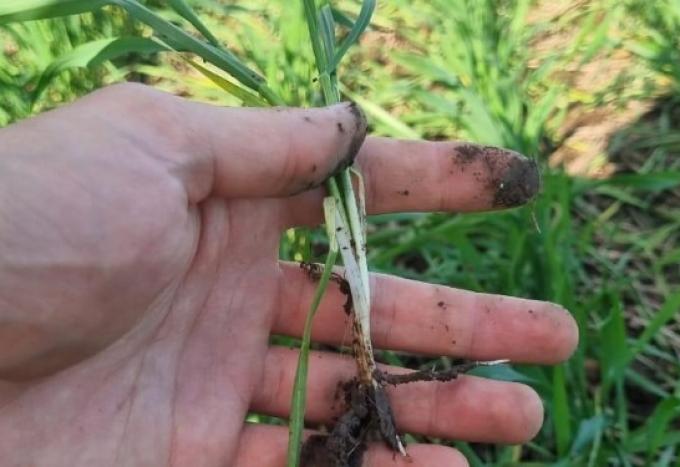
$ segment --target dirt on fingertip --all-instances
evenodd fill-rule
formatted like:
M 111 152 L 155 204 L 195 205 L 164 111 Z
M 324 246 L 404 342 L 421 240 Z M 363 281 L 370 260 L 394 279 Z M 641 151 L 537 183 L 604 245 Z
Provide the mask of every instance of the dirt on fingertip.
M 331 167 L 329 171 L 324 173 L 318 170 L 319 167 L 315 164 L 310 167 L 309 172 L 311 174 L 309 179 L 300 181 L 299 186 L 292 190 L 290 194 L 295 195 L 312 189 L 322 185 L 327 179 L 338 174 L 352 165 L 366 137 L 368 125 L 366 118 L 363 112 L 357 104 L 353 102 L 346 102 L 344 106 L 352 119 L 345 123 L 338 121 L 332 123 L 343 141 L 350 140 L 346 143 L 346 149 L 340 148 L 344 153 L 337 155 L 338 159 L 335 165 Z M 316 125 L 321 123 L 308 115 L 303 115 L 302 120 L 308 124 Z M 276 111 L 288 111 L 288 108 L 277 108 Z M 348 132 L 352 132 L 351 136 Z
M 368 126 L 366 118 L 360 107 L 355 102 L 351 101 L 346 104 L 349 111 L 352 116 L 354 129 L 352 139 L 345 154 L 334 169 L 330 175 L 334 175 L 352 165 L 366 137 L 367 130 Z M 345 130 L 344 126 L 338 122 L 337 127 L 339 132 L 344 134 Z
M 485 148 L 489 148 L 489 147 L 471 144 L 461 144 L 463 145 L 456 146 L 454 150 L 454 157 L 459 166 L 463 167 L 479 159 L 480 156 L 484 154 Z
M 540 174 L 536 162 L 513 151 L 496 147 L 471 144 L 455 145 L 452 153 L 453 163 L 460 172 L 465 173 L 468 169 L 472 169 L 471 175 L 478 182 L 484 185 L 489 191 L 493 208 L 506 208 L 518 206 L 524 204 L 533 198 L 540 191 Z
M 513 159 L 507 168 L 504 175 L 496 185 L 493 203 L 493 207 L 512 207 L 521 205 L 532 199 L 538 192 L 540 188 L 540 179 L 538 167 L 535 161 L 530 159 Z

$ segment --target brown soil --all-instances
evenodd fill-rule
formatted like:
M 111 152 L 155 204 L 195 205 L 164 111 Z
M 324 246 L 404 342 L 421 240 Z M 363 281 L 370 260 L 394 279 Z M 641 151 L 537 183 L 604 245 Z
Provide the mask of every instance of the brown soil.
M 524 204 L 536 195 L 540 188 L 540 177 L 538 167 L 535 161 L 512 151 L 495 147 L 470 144 L 461 144 L 455 146 L 452 154 L 453 162 L 460 170 L 465 171 L 467 167 L 475 163 L 481 163 L 483 170 L 474 171 L 472 175 L 489 189 L 492 194 L 492 205 L 496 208 L 505 208 L 517 206 Z
M 365 139 L 368 125 L 366 118 L 363 112 L 357 104 L 353 102 L 349 102 L 347 105 L 354 118 L 355 131 L 354 136 L 348 148 L 346 155 L 333 172 L 334 175 L 352 165 Z M 339 133 L 344 133 L 345 130 L 340 121 L 337 125 Z
M 565 64 L 553 76 L 556 82 L 567 85 L 574 97 L 570 102 L 566 117 L 556 134 L 560 142 L 550 158 L 550 165 L 564 167 L 569 174 L 591 178 L 606 178 L 618 169 L 607 153 L 608 142 L 615 133 L 628 126 L 649 110 L 649 103 L 632 100 L 628 101 L 627 96 L 643 94 L 645 82 L 638 77 L 644 75 L 631 52 L 622 47 L 605 48 L 586 63 L 580 63 L 580 56 L 575 56 L 571 62 Z M 561 2 L 541 0 L 529 11 L 528 24 L 551 24 L 543 33 L 537 35 L 531 44 L 531 68 L 538 68 L 544 60 L 554 56 L 556 52 L 566 52 L 582 31 L 583 17 L 589 2 L 585 0 L 572 0 Z M 620 40 L 623 32 L 613 26 L 609 32 L 613 40 Z
M 302 447 L 301 467 L 356 467 L 361 466 L 367 439 L 372 435 L 376 435 L 382 438 L 393 450 L 398 451 L 398 446 L 395 441 L 398 437 L 390 404 L 383 387 L 372 387 L 361 384 L 357 380 L 353 380 L 344 385 L 345 403 L 347 407 L 346 411 L 337 421 L 329 435 L 315 435 L 309 438 Z

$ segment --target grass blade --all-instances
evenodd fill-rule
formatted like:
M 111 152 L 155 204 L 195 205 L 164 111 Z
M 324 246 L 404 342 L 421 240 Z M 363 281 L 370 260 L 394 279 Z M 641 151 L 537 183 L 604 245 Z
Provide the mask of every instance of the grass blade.
M 329 64 L 332 64 L 335 51 L 335 25 L 331 8 L 327 3 L 321 9 L 319 16 L 319 20 L 321 28 L 321 38 L 324 48 L 327 69 L 323 73 L 321 77 L 322 85 L 328 86 L 328 89 L 324 90 L 326 97 L 327 104 L 340 102 L 340 96 L 337 85 L 337 77 L 334 67 L 330 67 Z
M 321 26 L 321 36 L 326 57 L 326 63 L 333 63 L 335 51 L 335 25 L 332 11 L 329 5 L 324 5 L 320 11 L 319 21 Z
M 613 185 L 619 185 L 645 191 L 658 192 L 674 188 L 680 185 L 680 171 L 656 171 L 658 172 L 640 174 L 636 173 L 617 174 L 607 180 L 594 182 L 592 186 Z
M 190 23 L 214 46 L 220 48 L 219 41 L 204 24 L 196 14 L 192 8 L 187 4 L 185 0 L 169 0 L 169 4 L 176 12 Z
M 659 331 L 663 326 L 676 316 L 680 310 L 680 290 L 667 298 L 667 300 L 646 326 L 643 332 L 634 345 L 632 351 L 632 355 L 636 355 L 645 349 L 645 347 Z
M 283 101 L 266 85 L 263 78 L 244 64 L 233 54 L 227 50 L 216 47 L 217 40 L 201 22 L 190 7 L 182 0 L 171 0 L 172 5 L 178 13 L 193 24 L 212 44 L 207 44 L 195 38 L 178 27 L 160 17 L 136 0 L 7 0 L 0 8 L 0 25 L 11 22 L 54 17 L 87 12 L 108 4 L 114 4 L 123 8 L 135 19 L 148 25 L 167 42 L 169 46 L 176 50 L 192 52 L 227 72 L 244 85 L 256 91 L 270 103 L 274 105 L 282 105 Z
M 376 6 L 376 0 L 364 0 L 359 15 L 353 25 L 347 37 L 343 40 L 335 54 L 335 58 L 332 62 L 332 69 L 335 69 L 351 46 L 358 41 L 361 35 L 369 25 Z
M 82 44 L 53 62 L 46 68 L 40 77 L 32 96 L 33 103 L 35 103 L 50 82 L 60 73 L 68 69 L 96 66 L 106 61 L 131 53 L 149 54 L 169 50 L 167 46 L 151 39 L 139 37 L 118 37 L 98 40 Z
M 554 419 L 555 437 L 558 453 L 562 456 L 567 452 L 571 439 L 571 432 L 569 408 L 565 377 L 565 370 L 563 365 L 558 365 L 553 370 L 553 407 Z
M 579 426 L 570 450 L 570 456 L 574 457 L 584 452 L 587 447 L 593 443 L 606 427 L 606 419 L 601 415 L 595 415 L 597 416 L 582 420 Z
M 323 26 L 320 24 L 322 20 L 316 5 L 315 0 L 303 0 L 303 7 L 314 54 L 316 66 L 319 73 L 319 82 L 321 86 L 325 103 L 328 105 L 339 102 L 339 96 L 337 88 L 330 75 L 329 60 L 327 52 L 328 48 L 334 48 L 334 39 L 329 42 L 333 45 L 324 46 L 324 42 L 329 41 L 329 36 L 334 38 L 334 33 L 329 31 L 323 32 Z M 330 20 L 326 19 L 333 25 L 332 15 L 330 15 Z M 329 24 L 327 24 L 325 29 L 329 29 Z
M 354 20 L 353 20 L 344 13 L 336 8 L 332 8 L 332 12 L 334 20 L 337 24 L 348 29 L 352 28 L 354 24 Z
M 359 105 L 366 113 L 376 121 L 380 123 L 390 130 L 390 136 L 411 139 L 421 139 L 421 135 L 413 129 L 394 116 L 386 110 L 373 102 L 357 94 L 350 92 L 343 88 L 343 93 Z
M 110 3 L 111 2 L 107 0 L 5 0 L 0 5 L 0 25 L 16 22 L 50 18 L 75 14 L 91 11 Z
M 168 43 L 174 50 L 192 52 L 226 72 L 230 74 L 243 85 L 257 92 L 272 105 L 283 105 L 283 101 L 266 84 L 264 78 L 248 67 L 232 53 L 227 50 L 217 48 L 192 36 L 173 24 L 166 21 L 135 0 L 111 0 L 111 2 L 123 8 L 135 19 L 148 25 Z
M 305 323 L 293 390 L 293 397 L 291 405 L 291 413 L 289 423 L 289 441 L 287 457 L 287 467 L 295 467 L 299 466 L 301 444 L 306 400 L 306 384 L 308 371 L 312 321 L 327 287 L 338 255 L 338 247 L 335 235 L 336 227 L 335 221 L 337 212 L 336 200 L 332 197 L 326 197 L 324 201 L 324 213 L 329 244 L 329 250 L 321 277 L 318 283 Z
M 617 296 L 609 297 L 611 313 L 604 323 L 599 333 L 602 352 L 601 360 L 602 364 L 603 393 L 606 395 L 610 388 L 621 378 L 630 358 L 630 349 L 627 341 L 624 314 L 621 302 Z
M 303 5 L 313 51 L 317 67 L 320 73 L 325 73 L 328 69 L 325 53 L 324 55 L 321 39 L 321 36 L 319 32 L 319 19 L 318 10 L 314 0 L 303 0 Z
M 642 428 L 638 430 L 647 438 L 647 450 L 648 460 L 651 462 L 652 457 L 660 450 L 663 439 L 663 437 L 669 430 L 669 426 L 672 426 L 672 422 L 680 417 L 680 398 L 676 397 L 672 397 L 661 402 L 647 420 Z
M 261 99 L 256 95 L 251 93 L 239 86 L 233 83 L 226 78 L 219 75 L 193 60 L 186 59 L 187 63 L 188 63 L 207 78 L 228 93 L 241 100 L 246 106 L 263 107 L 267 106 L 267 102 Z

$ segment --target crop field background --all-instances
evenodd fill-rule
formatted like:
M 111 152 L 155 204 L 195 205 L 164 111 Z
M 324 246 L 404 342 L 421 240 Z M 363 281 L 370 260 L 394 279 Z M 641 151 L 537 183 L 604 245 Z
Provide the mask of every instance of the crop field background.
M 340 74 L 342 95 L 359 103 L 368 115 L 372 133 L 404 138 L 462 139 L 512 148 L 537 159 L 543 170 L 543 193 L 529 206 L 508 212 L 465 215 L 408 213 L 373 217 L 369 226 L 368 249 L 370 269 L 468 289 L 555 301 L 567 307 L 578 321 L 582 339 L 575 355 L 565 364 L 549 368 L 518 365 L 477 369 L 478 374 L 530 383 L 542 396 L 546 409 L 545 425 L 535 441 L 523 446 L 491 446 L 455 442 L 473 465 L 576 466 L 680 466 L 680 0 L 511 1 L 507 0 L 381 0 L 371 26 L 345 62 Z M 114 37 L 150 36 L 153 32 L 116 7 L 106 7 L 88 14 L 0 26 L 0 127 L 70 101 L 101 86 L 123 80 L 140 81 L 183 96 L 228 106 L 240 103 L 200 73 L 180 54 L 121 53 L 127 42 L 116 42 L 116 58 L 92 53 L 92 42 Z M 299 2 L 286 0 L 189 1 L 218 40 L 264 76 L 271 87 L 290 105 L 320 105 L 313 56 Z M 319 260 L 326 247 L 322 234 L 296 230 L 282 238 L 282 258 Z M 410 367 L 451 365 L 450 358 L 430 359 L 384 351 L 379 360 Z M 190 31 L 185 22 L 161 0 L 148 0 L 145 5 Z M 358 2 L 334 1 L 337 23 L 356 17 Z

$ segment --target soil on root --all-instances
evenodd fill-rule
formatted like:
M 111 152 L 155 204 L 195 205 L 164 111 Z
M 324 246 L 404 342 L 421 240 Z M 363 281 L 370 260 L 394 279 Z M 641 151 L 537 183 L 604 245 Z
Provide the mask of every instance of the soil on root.
M 381 440 L 397 455 L 401 454 L 400 445 L 405 445 L 396 428 L 390 403 L 385 389 L 386 385 L 397 385 L 420 381 L 450 381 L 479 365 L 479 362 L 466 362 L 443 371 L 427 370 L 415 371 L 397 375 L 376 370 L 374 377 L 377 385 L 367 386 L 354 379 L 340 385 L 339 390 L 343 392 L 346 409 L 343 415 L 337 420 L 329 434 L 325 435 L 314 435 L 308 438 L 302 448 L 300 467 L 360 467 L 367 447 L 367 442 L 371 440 Z
M 301 456 L 301 467 L 357 467 L 361 466 L 368 439 L 380 438 L 392 449 L 396 452 L 400 449 L 396 441 L 398 436 L 389 400 L 382 386 L 367 386 L 354 379 L 342 385 L 342 389 L 345 397 L 346 411 L 337 421 L 328 435 L 313 435 L 303 445 Z

